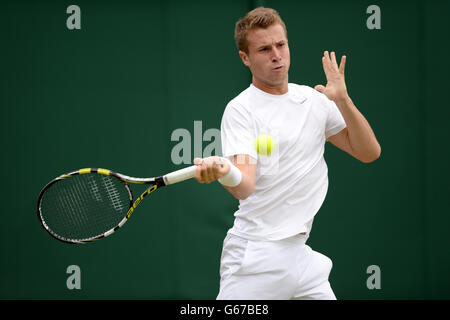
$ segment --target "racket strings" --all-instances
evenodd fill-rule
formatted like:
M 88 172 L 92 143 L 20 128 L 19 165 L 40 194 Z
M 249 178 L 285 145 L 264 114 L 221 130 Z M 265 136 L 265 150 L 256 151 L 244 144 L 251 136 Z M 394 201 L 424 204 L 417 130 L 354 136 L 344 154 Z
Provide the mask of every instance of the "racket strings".
M 124 204 L 122 200 L 121 195 L 116 188 L 115 184 L 110 180 L 104 180 L 105 186 L 107 190 L 107 193 L 112 205 L 116 211 L 121 212 L 123 212 L 123 210 L 128 209 L 129 205 L 127 204 L 124 208 Z
M 130 195 L 127 188 L 125 188 L 121 181 L 113 177 L 99 174 L 83 174 L 64 179 L 52 185 L 44 194 L 41 203 L 41 209 L 42 219 L 51 231 L 58 236 L 65 239 L 80 240 L 98 236 L 108 231 L 118 225 L 120 221 L 124 218 L 130 205 Z

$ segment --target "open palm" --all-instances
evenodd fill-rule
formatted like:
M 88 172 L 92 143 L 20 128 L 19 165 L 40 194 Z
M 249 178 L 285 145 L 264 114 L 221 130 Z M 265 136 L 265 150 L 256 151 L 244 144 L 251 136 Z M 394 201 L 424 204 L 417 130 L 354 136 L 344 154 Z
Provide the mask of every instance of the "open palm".
M 327 82 L 327 86 L 320 85 L 316 85 L 315 89 L 325 94 L 330 100 L 337 101 L 344 99 L 347 95 L 347 90 L 345 82 L 345 70 L 346 56 L 342 56 L 340 66 L 337 64 L 335 52 L 331 52 L 331 57 L 328 51 L 325 51 L 322 58 L 323 68 L 326 76 Z

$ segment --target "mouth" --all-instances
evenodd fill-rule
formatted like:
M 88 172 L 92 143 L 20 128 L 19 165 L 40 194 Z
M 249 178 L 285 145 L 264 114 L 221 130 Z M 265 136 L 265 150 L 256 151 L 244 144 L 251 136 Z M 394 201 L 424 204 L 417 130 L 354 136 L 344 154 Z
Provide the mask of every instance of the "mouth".
M 281 70 L 283 67 L 284 66 L 279 66 L 274 68 L 271 70 L 277 71 Z

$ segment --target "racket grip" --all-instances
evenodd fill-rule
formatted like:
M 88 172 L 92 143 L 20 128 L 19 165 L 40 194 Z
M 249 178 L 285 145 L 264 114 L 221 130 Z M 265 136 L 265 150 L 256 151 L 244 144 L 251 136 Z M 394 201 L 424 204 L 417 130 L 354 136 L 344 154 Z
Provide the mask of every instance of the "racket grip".
M 193 178 L 197 166 L 193 164 L 193 166 L 188 167 L 169 173 L 164 176 L 163 177 L 164 181 L 166 185 L 174 184 L 185 180 Z

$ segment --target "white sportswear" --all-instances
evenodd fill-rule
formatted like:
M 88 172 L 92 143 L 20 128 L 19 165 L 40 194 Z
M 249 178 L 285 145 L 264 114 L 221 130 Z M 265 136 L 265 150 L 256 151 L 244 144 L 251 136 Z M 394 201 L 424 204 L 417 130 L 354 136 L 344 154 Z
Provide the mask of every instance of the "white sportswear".
M 257 161 L 257 167 L 254 193 L 244 200 L 240 200 L 239 208 L 235 213 L 235 222 L 229 233 L 249 240 L 278 240 L 287 238 L 303 232 L 309 233 L 312 227 L 313 218 L 323 204 L 328 188 L 328 170 L 323 156 L 326 139 L 344 129 L 346 124 L 336 104 L 321 93 L 307 86 L 289 83 L 288 92 L 282 95 L 272 95 L 261 90 L 252 85 L 228 103 L 223 115 L 221 126 L 222 154 L 230 159 L 235 155 L 248 155 Z M 266 156 L 257 154 L 254 143 L 257 137 L 263 134 L 269 134 L 274 142 L 272 153 Z

